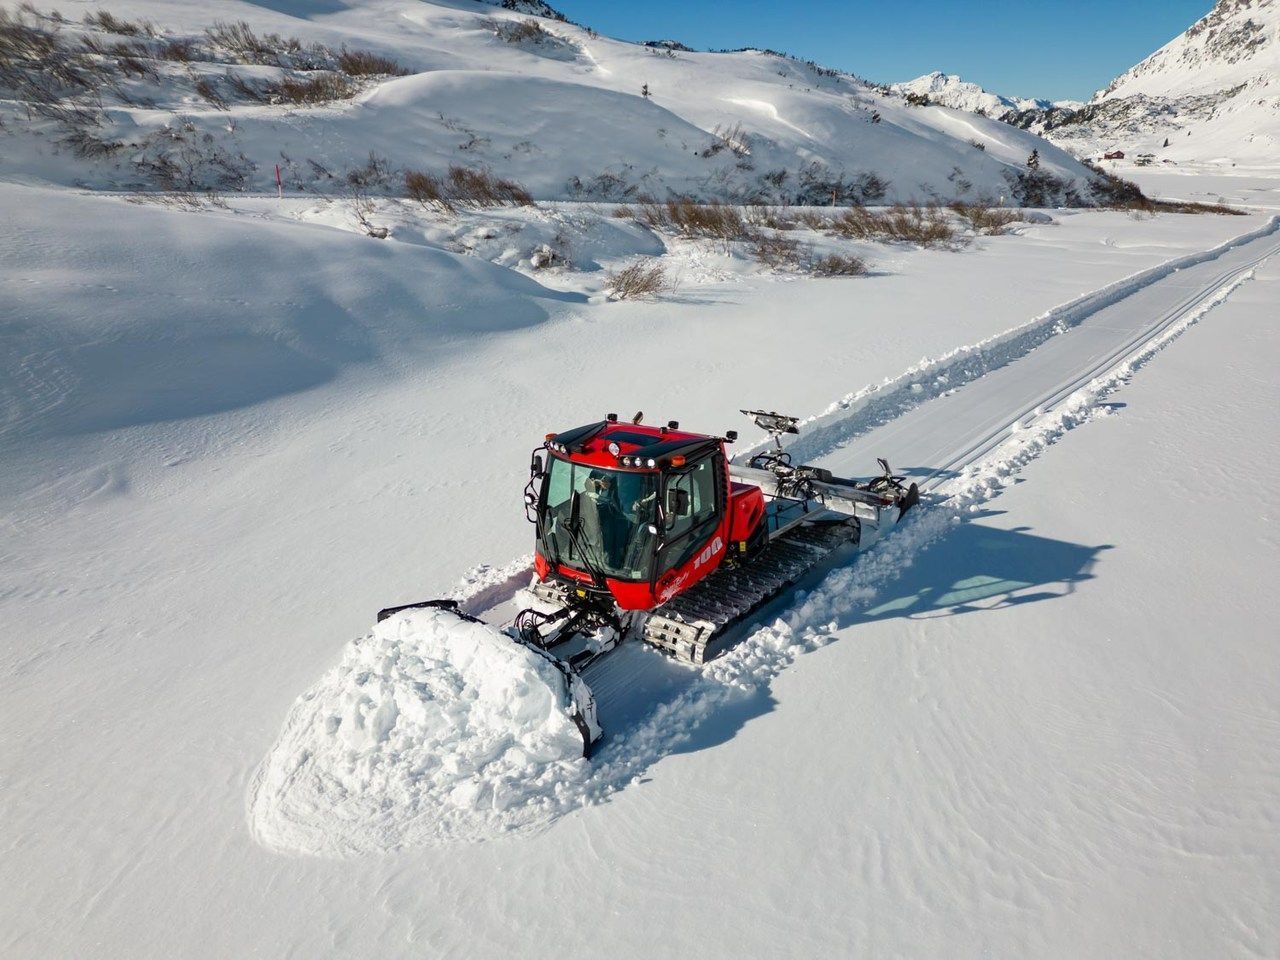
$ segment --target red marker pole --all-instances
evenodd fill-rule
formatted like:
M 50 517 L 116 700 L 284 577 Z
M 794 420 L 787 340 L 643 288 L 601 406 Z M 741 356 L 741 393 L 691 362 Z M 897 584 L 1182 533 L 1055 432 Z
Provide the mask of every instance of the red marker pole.
M 275 177 L 278 193 L 278 198 L 282 200 L 282 183 L 281 172 L 279 164 L 275 164 Z

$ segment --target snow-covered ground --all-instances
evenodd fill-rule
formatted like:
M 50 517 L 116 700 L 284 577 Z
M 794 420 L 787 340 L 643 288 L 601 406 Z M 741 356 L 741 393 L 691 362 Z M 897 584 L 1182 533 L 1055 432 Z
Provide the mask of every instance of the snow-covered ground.
M 868 276 L 829 279 L 755 262 L 744 242 L 687 238 L 602 205 L 562 200 L 444 214 L 386 192 L 360 211 L 390 236 L 371 240 L 348 194 L 310 189 L 154 202 L 71 186 L 111 178 L 5 122 L 0 197 L 0 951 L 6 957 L 804 956 L 1275 957 L 1280 893 L 1277 602 L 1266 581 L 1280 559 L 1271 505 L 1280 493 L 1277 182 L 1266 173 L 1138 170 L 1153 195 L 1242 203 L 1248 216 L 1141 215 L 1062 208 L 1030 212 L 1006 233 L 933 248 L 846 238 L 797 222 L 781 232 L 814 252 L 864 257 Z M 744 428 L 739 406 L 776 408 L 809 419 L 797 448 L 838 470 L 865 473 L 878 453 L 928 482 L 928 501 L 874 550 L 832 573 L 700 672 L 633 645 L 613 655 L 648 672 L 606 720 L 609 738 L 592 762 L 573 758 L 574 731 L 540 694 L 539 664 L 480 627 L 452 631 L 425 613 L 371 625 L 378 608 L 500 580 L 531 550 L 520 497 L 531 450 L 545 434 L 616 411 L 712 432 Z M 576 111 L 593 111 L 583 157 L 616 134 L 650 142 L 647 111 L 666 109 L 701 136 L 750 115 L 758 148 L 794 157 L 845 102 L 824 86 L 853 83 L 759 54 L 664 56 L 560 24 L 575 49 L 509 50 L 480 19 L 519 17 L 468 2 L 336 4 L 306 20 L 300 5 L 132 3 L 113 12 L 195 32 L 215 17 L 397 55 L 416 75 L 372 85 L 363 101 L 308 113 L 239 107 L 238 127 L 332 149 L 336 166 L 402 147 L 396 119 L 425 134 L 419 156 L 454 157 L 429 105 L 451 96 L 496 137 L 516 90 L 541 90 L 524 116 L 555 143 Z M 947 158 L 978 136 L 1019 167 L 1033 137 L 953 110 L 889 105 L 862 142 L 826 127 L 823 162 L 851 173 L 867 143 L 947 177 Z M 606 274 L 632 262 L 661 263 L 675 284 L 652 301 L 609 301 Z M 515 151 L 488 158 L 544 196 L 560 197 L 570 166 L 541 169 Z M 669 177 L 704 176 L 707 159 L 652 156 Z M 170 107 L 138 104 L 113 114 L 121 123 L 156 124 Z M 456 668 L 474 650 L 489 684 L 471 689 Z M 1003 182 L 995 160 L 972 166 L 984 189 Z
M 927 649 L 913 619 L 875 618 L 871 629 L 910 633 L 918 705 L 876 701 L 850 716 L 821 684 L 867 690 L 908 668 L 890 646 L 870 668 L 864 630 L 783 672 L 771 691 L 725 707 L 599 806 L 570 803 L 539 832 L 477 845 L 414 847 L 339 863 L 274 855 L 256 844 L 246 819 L 246 794 L 294 699 L 336 664 L 382 604 L 445 592 L 465 570 L 528 552 L 518 493 L 528 450 L 545 431 L 631 407 L 713 430 L 737 426 L 736 406 L 763 403 L 805 414 L 965 343 L 978 342 L 1110 283 L 1265 226 L 1266 219 L 1067 213 L 955 253 L 883 248 L 879 274 L 859 280 L 800 280 L 754 272 L 698 273 L 706 246 L 679 246 L 693 281 L 660 303 L 611 303 L 559 293 L 497 266 L 303 223 L 239 227 L 236 215 L 186 213 L 91 196 L 23 191 L 39 203 L 6 202 L 13 227 L 2 248 L 9 347 L 35 379 L 16 395 L 48 402 L 11 421 L 3 440 L 4 596 L 4 949 L 13 956 L 228 954 L 562 953 L 566 946 L 651 942 L 657 916 L 664 941 L 806 953 L 865 943 L 892 955 L 966 928 L 975 943 L 1073 954 L 1075 924 L 1096 920 L 1076 850 L 1103 850 L 1115 825 L 1066 805 L 1043 816 L 1078 815 L 1070 835 L 1039 847 L 1029 827 L 1005 858 L 996 813 L 976 835 L 944 798 L 973 777 L 970 805 L 989 788 L 1018 808 L 1044 800 L 1020 754 L 982 753 L 982 774 L 958 772 L 957 729 L 988 738 L 1009 732 L 1008 690 L 1020 690 L 1026 707 L 1072 701 L 1036 657 L 984 658 L 974 673 L 975 697 L 956 700 L 950 682 L 930 687 Z M 1101 491 L 1035 482 L 1046 511 L 1084 511 Z M 1068 601 L 1043 602 L 1048 649 L 1075 642 Z M 1169 612 L 1164 631 L 1177 630 L 1186 591 L 1160 593 L 1144 609 Z M 1116 910 L 1104 917 L 1141 949 L 1151 929 Z M 1164 823 L 1128 800 L 1135 847 Z M 1226 349 L 1213 314 L 1189 334 Z M 119 342 L 142 345 L 151 366 L 109 352 Z M 325 364 L 323 377 L 280 378 L 305 362 Z M 817 664 L 832 655 L 858 662 L 836 676 Z M 1266 341 L 1237 361 L 1266 370 Z M 912 757 L 920 766 L 905 780 L 881 776 Z M 1094 744 L 1086 716 L 1060 722 Z M 942 771 L 925 798 L 913 793 L 928 770 Z M 1130 602 L 1123 588 L 1096 601 L 1106 609 Z M 1205 494 L 1221 497 L 1228 474 L 1217 472 Z M 1150 481 L 1136 470 L 1122 485 L 1140 492 Z M 1067 458 L 1075 433 L 1043 461 Z M 1265 760 L 1265 739 L 1239 744 Z M 1239 913 L 1266 943 L 1265 922 Z M 948 848 L 927 840 L 956 830 Z

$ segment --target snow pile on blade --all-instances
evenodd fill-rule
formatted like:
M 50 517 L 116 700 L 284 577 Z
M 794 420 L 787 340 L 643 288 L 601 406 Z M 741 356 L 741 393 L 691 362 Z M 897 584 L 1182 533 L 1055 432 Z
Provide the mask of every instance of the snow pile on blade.
M 437 609 L 413 609 L 393 615 L 348 647 L 340 664 L 294 704 L 278 740 L 258 769 L 248 796 L 248 819 L 258 841 L 274 850 L 323 855 L 346 855 L 449 840 L 476 840 L 548 820 L 542 809 L 566 783 L 586 778 L 581 736 L 566 709 L 563 678 L 550 662 L 492 628 Z

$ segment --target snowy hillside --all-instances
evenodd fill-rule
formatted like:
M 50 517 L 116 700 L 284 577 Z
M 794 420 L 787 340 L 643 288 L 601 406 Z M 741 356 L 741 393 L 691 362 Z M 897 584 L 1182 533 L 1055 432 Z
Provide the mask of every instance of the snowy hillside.
M 1280 3 L 1275 0 L 1219 0 L 1211 12 L 1169 43 L 1113 81 L 1080 111 L 1045 110 L 1022 113 L 1015 122 L 1037 131 L 1079 156 L 1092 156 L 1119 149 L 1129 154 L 1127 160 L 1149 153 L 1151 162 L 1211 164 L 1220 167 L 1274 167 L 1280 164 Z
M 309 17 L 305 6 L 123 2 L 104 18 L 89 4 L 62 5 L 61 20 L 19 13 L 4 30 L 11 53 L 0 83 L 9 89 L 0 105 L 4 144 L 0 173 L 6 179 L 129 190 L 164 188 L 273 191 L 277 163 L 287 191 L 331 191 L 352 171 L 368 170 L 373 192 L 393 191 L 404 170 L 440 175 L 453 164 L 513 179 L 538 199 L 626 199 L 644 195 L 821 203 L 1012 196 L 1031 150 L 1038 150 L 1043 170 L 1071 185 L 1080 202 L 1090 202 L 1089 173 L 1067 154 L 1020 130 L 938 108 L 918 109 L 849 75 L 764 52 L 702 53 L 621 42 L 562 21 L 472 2 L 339 2 Z
M 1055 101 L 1005 96 L 988 91 L 977 84 L 966 81 L 956 75 L 947 75 L 938 70 L 910 81 L 891 84 L 890 89 L 903 95 L 926 96 L 930 102 L 938 105 L 976 113 L 996 119 L 1004 119 L 1007 115 L 1029 110 L 1077 109 L 1084 104 L 1073 101 Z

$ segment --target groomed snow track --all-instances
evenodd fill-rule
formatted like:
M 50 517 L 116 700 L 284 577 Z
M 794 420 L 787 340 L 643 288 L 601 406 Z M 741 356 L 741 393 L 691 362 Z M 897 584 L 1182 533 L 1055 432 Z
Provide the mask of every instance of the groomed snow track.
M 889 454 L 896 469 L 933 496 L 904 529 L 835 575 L 831 581 L 864 567 L 892 577 L 893 563 L 906 562 L 922 526 L 940 536 L 939 517 L 953 517 L 950 501 L 988 488 L 1008 466 L 995 454 L 1006 442 L 1022 439 L 1021 450 L 1059 427 L 1068 410 L 1075 411 L 1091 385 L 1109 382 L 1221 301 L 1263 261 L 1280 252 L 1280 217 L 1262 227 L 1211 250 L 1168 262 L 1060 307 L 1024 326 L 921 365 L 878 389 L 852 396 L 809 425 L 789 448 L 798 461 L 818 464 L 844 476 L 864 475 L 874 468 L 875 456 Z M 603 765 L 656 736 L 682 740 L 679 725 L 705 717 L 706 704 L 684 703 L 689 692 L 708 682 L 739 687 L 766 683 L 778 670 L 760 668 L 758 646 L 777 626 L 763 626 L 768 614 L 793 622 L 803 603 L 780 609 L 780 602 L 767 606 L 741 642 L 700 674 L 636 644 L 596 663 L 584 676 L 598 697 L 601 721 L 607 733 L 599 755 Z M 886 570 L 878 558 L 887 555 L 898 557 Z M 830 581 L 814 588 L 813 597 L 827 591 Z M 664 730 L 653 727 L 653 717 L 660 717 Z M 991 469 L 975 469 L 987 460 Z

